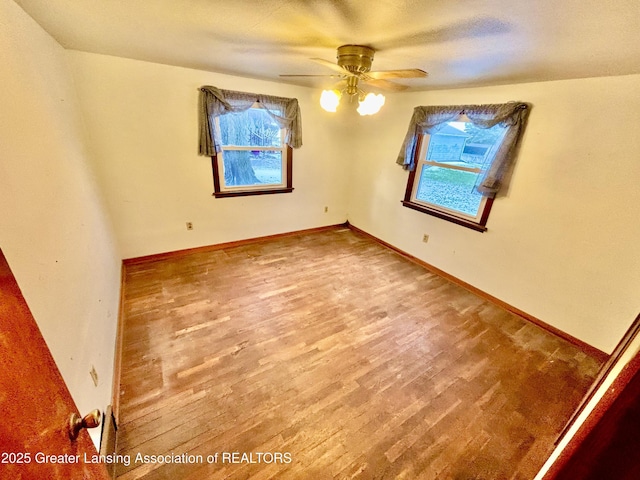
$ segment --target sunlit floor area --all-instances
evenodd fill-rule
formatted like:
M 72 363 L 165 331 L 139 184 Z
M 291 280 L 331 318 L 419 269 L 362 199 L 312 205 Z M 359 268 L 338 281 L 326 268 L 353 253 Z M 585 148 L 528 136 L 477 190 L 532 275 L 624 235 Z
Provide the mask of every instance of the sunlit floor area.
M 532 479 L 552 450 L 555 439 L 588 388 L 601 363 L 569 343 L 430 272 L 366 236 L 345 227 L 284 237 L 211 251 L 126 266 L 124 336 L 118 452 L 131 458 L 131 463 L 118 465 L 118 479 L 379 479 Z

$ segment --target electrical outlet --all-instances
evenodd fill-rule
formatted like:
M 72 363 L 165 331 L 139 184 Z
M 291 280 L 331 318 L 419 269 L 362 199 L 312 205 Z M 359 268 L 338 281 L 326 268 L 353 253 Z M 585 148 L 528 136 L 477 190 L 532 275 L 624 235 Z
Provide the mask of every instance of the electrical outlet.
M 428 234 L 424 234 L 423 236 L 423 240 L 421 240 L 425 243 L 427 243 L 429 239 L 429 235 Z
M 186 226 L 187 230 L 193 230 L 193 223 L 191 222 L 186 222 Z
M 324 207 L 324 212 L 327 213 L 329 209 L 329 207 L 327 206 Z
M 91 368 L 90 372 L 89 372 L 95 386 L 97 387 L 98 385 L 98 374 L 94 366 L 92 364 Z

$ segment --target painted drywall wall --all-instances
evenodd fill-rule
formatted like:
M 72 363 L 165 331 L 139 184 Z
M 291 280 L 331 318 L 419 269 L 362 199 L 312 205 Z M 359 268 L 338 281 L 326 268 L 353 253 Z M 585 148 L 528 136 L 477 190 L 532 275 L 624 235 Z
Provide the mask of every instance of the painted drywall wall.
M 0 244 L 59 369 L 79 409 L 83 414 L 95 408 L 103 409 L 111 402 L 114 349 L 119 297 L 120 258 L 112 231 L 88 161 L 89 153 L 84 142 L 81 120 L 64 50 L 11 0 L 0 0 L 0 50 L 3 56 L 0 71 L 0 106 Z M 98 386 L 94 387 L 89 372 L 93 364 L 98 372 Z M 97 429 L 90 431 L 95 442 L 100 437 Z
M 638 291 L 640 284 L 640 188 L 640 136 L 636 133 L 640 120 L 640 75 L 626 76 L 390 95 L 383 110 L 359 130 L 358 146 L 352 153 L 356 174 L 350 191 L 349 222 L 360 228 L 514 306 L 606 352 L 610 352 L 640 310 Z M 484 234 L 403 207 L 400 202 L 404 195 L 408 175 L 395 162 L 414 107 L 419 105 L 499 103 L 517 99 L 532 103 L 532 111 L 508 192 L 495 202 Z M 422 242 L 423 234 L 431 235 L 427 244 Z
M 328 114 L 318 107 L 318 92 L 311 89 L 101 55 L 68 51 L 91 143 L 96 152 L 100 181 L 107 198 L 124 258 L 128 258 L 341 223 L 346 220 L 347 176 L 343 147 L 349 132 L 338 123 L 328 120 Z M 213 85 L 221 88 L 298 98 L 302 114 L 303 147 L 294 151 L 293 176 L 294 193 L 217 199 L 212 197 L 213 187 L 210 157 L 197 156 L 198 136 L 197 108 L 198 88 L 203 85 Z M 185 222 L 193 222 L 194 230 L 187 231 Z

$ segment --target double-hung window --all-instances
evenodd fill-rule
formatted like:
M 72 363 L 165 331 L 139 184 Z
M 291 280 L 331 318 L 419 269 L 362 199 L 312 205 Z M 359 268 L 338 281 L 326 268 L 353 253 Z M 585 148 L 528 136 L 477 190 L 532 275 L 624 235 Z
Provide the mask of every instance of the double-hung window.
M 267 112 L 257 103 L 245 111 L 220 116 L 215 119 L 215 128 L 219 130 L 221 141 L 221 151 L 212 157 L 214 177 L 214 195 L 221 196 L 238 194 L 281 193 L 292 191 L 292 150 L 285 142 L 286 129 L 279 126 Z
M 297 99 L 292 99 L 225 90 L 208 86 L 200 88 L 200 154 L 211 156 L 215 197 L 225 197 L 293 192 L 292 179 L 292 149 L 302 146 L 301 117 Z
M 455 121 L 444 123 L 438 133 L 424 134 L 420 137 L 415 169 L 412 180 L 409 202 L 440 213 L 485 226 L 492 203 L 493 198 L 481 194 L 476 188 L 483 174 L 491 163 L 499 146 L 503 139 L 506 127 L 496 125 L 489 129 L 480 129 L 467 120 L 459 118 Z
M 398 162 L 410 170 L 403 205 L 412 209 L 480 231 L 485 231 L 487 221 L 495 195 L 502 185 L 504 175 L 511 164 L 516 143 L 522 133 L 528 105 L 519 103 L 501 105 L 446 107 L 417 107 Z

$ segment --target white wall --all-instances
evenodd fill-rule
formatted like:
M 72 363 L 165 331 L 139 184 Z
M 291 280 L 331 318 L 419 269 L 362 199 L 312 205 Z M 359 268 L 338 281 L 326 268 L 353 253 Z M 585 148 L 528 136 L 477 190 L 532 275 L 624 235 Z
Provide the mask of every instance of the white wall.
M 96 151 L 101 184 L 107 197 L 124 259 L 128 258 L 346 222 L 347 184 L 343 147 L 347 132 L 318 107 L 318 92 L 311 89 L 107 56 L 69 51 L 68 56 L 72 64 L 91 143 Z M 210 157 L 197 156 L 198 136 L 197 108 L 198 88 L 203 85 L 213 85 L 221 88 L 298 98 L 302 114 L 303 132 L 303 147 L 293 151 L 293 193 L 233 198 L 214 198 Z M 187 232 L 185 224 L 193 221 L 194 229 Z
M 397 94 L 389 97 L 381 113 L 363 123 L 353 161 L 356 172 L 348 209 L 350 223 L 516 307 L 604 351 L 610 352 L 640 310 L 638 291 L 640 284 L 640 136 L 637 132 L 640 121 L 640 75 L 562 81 L 455 90 Z M 508 194 L 494 203 L 486 233 L 479 233 L 401 206 L 408 174 L 394 163 L 413 110 L 418 105 L 499 103 L 519 99 L 534 104 Z M 421 243 L 424 232 L 430 235 L 429 243 Z
M 89 153 L 84 142 L 81 120 L 64 50 L 11 0 L 0 0 L 0 50 L 2 57 L 0 68 L 0 218 L 0 244 L 75 402 L 83 414 L 95 408 L 104 409 L 111 401 L 114 344 L 119 297 L 120 259 L 109 223 L 89 165 Z M 95 388 L 89 374 L 92 364 L 99 374 L 99 386 Z M 100 432 L 91 431 L 95 441 Z

